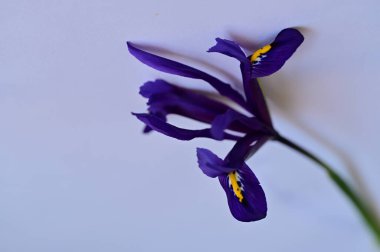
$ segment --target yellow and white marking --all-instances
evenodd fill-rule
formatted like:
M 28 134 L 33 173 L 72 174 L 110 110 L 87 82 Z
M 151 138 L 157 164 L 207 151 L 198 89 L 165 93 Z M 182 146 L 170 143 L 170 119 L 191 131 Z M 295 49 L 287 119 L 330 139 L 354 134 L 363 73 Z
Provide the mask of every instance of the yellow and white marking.
M 236 197 L 238 198 L 239 202 L 242 202 L 244 198 L 243 194 L 244 188 L 243 184 L 241 183 L 242 179 L 240 175 L 237 171 L 233 171 L 228 174 L 228 178 L 229 186 L 233 188 L 232 189 Z
M 255 64 L 258 64 L 262 59 L 266 57 L 266 55 L 265 54 L 270 51 L 271 47 L 272 49 L 271 45 L 268 44 L 261 48 L 255 51 L 252 55 L 250 59 L 251 62 Z

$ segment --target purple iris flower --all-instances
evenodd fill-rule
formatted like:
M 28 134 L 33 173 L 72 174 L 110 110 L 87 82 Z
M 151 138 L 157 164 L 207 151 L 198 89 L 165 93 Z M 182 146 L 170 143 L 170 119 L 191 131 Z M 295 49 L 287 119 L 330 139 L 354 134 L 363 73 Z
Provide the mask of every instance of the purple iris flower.
M 240 62 L 244 95 L 239 92 L 226 83 L 202 71 L 175 61 L 164 58 L 139 49 L 133 43 L 127 42 L 130 53 L 143 63 L 159 71 L 190 78 L 203 80 L 211 85 L 219 94 L 240 106 L 247 113 L 242 113 L 220 101 L 209 97 L 197 91 L 173 85 L 163 80 L 157 80 L 145 83 L 140 89 L 140 94 L 148 100 L 148 113 L 132 113 L 146 125 L 144 132 L 155 131 L 180 140 L 189 140 L 200 137 L 218 140 L 231 140 L 237 142 L 224 159 L 220 158 L 209 150 L 201 148 L 197 149 L 198 164 L 203 173 L 212 178 L 218 177 L 221 185 L 225 191 L 231 213 L 237 220 L 247 222 L 259 220 L 266 217 L 267 211 L 267 205 L 264 192 L 257 178 L 244 161 L 257 151 L 268 140 L 278 138 L 278 133 L 274 129 L 266 102 L 256 78 L 267 76 L 279 70 L 305 39 L 297 29 L 289 28 L 281 31 L 272 43 L 266 45 L 247 56 L 236 42 L 224 39 L 216 38 L 216 44 L 207 52 L 217 52 L 236 59 Z M 170 114 L 175 114 L 208 124 L 208 128 L 193 130 L 180 128 L 168 123 L 166 117 Z

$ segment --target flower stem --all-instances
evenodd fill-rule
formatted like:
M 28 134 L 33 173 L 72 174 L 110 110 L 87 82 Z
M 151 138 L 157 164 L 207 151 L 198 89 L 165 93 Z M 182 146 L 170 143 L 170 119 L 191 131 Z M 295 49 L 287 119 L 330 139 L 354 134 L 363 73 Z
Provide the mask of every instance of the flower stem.
M 380 246 L 380 224 L 374 211 L 372 210 L 364 199 L 364 198 L 359 195 L 348 182 L 344 179 L 327 164 L 323 161 L 311 153 L 292 141 L 279 135 L 274 139 L 280 142 L 295 150 L 309 158 L 321 166 L 327 173 L 330 178 L 335 184 L 347 197 L 356 208 L 359 213 L 368 227 L 375 237 Z

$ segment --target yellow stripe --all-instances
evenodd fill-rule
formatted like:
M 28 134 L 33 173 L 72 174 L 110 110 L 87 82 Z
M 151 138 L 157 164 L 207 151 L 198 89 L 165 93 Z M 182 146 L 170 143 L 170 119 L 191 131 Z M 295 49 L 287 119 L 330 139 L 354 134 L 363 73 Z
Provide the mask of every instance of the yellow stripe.
M 235 195 L 239 200 L 239 202 L 242 202 L 244 197 L 243 197 L 241 188 L 239 186 L 237 182 L 237 175 L 235 171 L 234 172 L 230 172 L 228 175 L 233 191 Z
M 250 61 L 252 62 L 256 60 L 257 58 L 263 54 L 267 53 L 271 48 L 271 45 L 265 45 L 265 46 L 255 51 L 252 55 Z

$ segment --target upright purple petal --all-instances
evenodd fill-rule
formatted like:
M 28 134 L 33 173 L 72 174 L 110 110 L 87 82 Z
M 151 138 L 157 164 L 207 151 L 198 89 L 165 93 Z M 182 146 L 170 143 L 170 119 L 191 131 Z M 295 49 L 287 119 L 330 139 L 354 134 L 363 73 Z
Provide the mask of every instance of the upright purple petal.
M 247 58 L 245 54 L 237 43 L 233 41 L 225 39 L 217 38 L 216 39 L 216 45 L 212 47 L 207 51 L 210 52 L 217 52 L 234 58 L 238 60 L 243 63 L 244 62 L 248 63 L 249 65 L 249 61 Z
M 151 114 L 143 114 L 133 113 L 136 117 L 146 125 L 152 129 L 165 135 L 175 138 L 179 140 L 191 140 L 195 138 L 213 138 L 210 132 L 210 129 L 192 130 L 185 129 L 174 126 L 164 121 L 163 119 Z M 240 138 L 234 136 L 230 134 L 226 134 L 224 139 L 236 140 Z
M 229 207 L 232 215 L 238 220 L 243 222 L 247 222 L 256 221 L 265 218 L 267 214 L 267 206 L 265 194 L 258 180 L 250 168 L 244 163 L 240 169 L 233 173 L 228 174 L 219 176 L 219 181 L 225 192 L 227 197 Z
M 201 148 L 197 148 L 197 152 L 198 164 L 201 170 L 208 176 L 214 178 L 218 176 L 226 175 L 234 170 L 233 168 L 225 166 L 223 160 L 209 150 Z
M 253 53 L 251 57 L 252 67 L 252 78 L 257 78 L 267 76 L 279 70 L 292 55 L 296 50 L 300 46 L 304 40 L 303 35 L 297 30 L 292 28 L 288 28 L 281 31 L 270 45 L 265 46 Z
M 209 52 L 217 52 L 234 58 L 240 61 L 240 66 L 244 91 L 249 109 L 249 111 L 257 117 L 265 122 L 268 126 L 272 126 L 269 111 L 265 102 L 265 100 L 261 90 L 256 80 L 254 78 L 252 81 L 251 70 L 251 63 L 244 53 L 240 47 L 236 42 L 224 39 L 216 38 L 217 44 L 209 49 Z
M 273 126 L 271 118 L 267 104 L 263 93 L 257 79 L 256 78 L 252 78 L 247 81 L 246 88 L 247 92 L 249 92 L 251 99 L 249 104 L 251 105 L 254 115 L 261 120 L 268 126 L 272 127 Z
M 157 70 L 168 73 L 190 78 L 199 79 L 203 80 L 207 82 L 212 86 L 222 95 L 230 99 L 240 105 L 246 108 L 246 105 L 243 97 L 235 90 L 231 86 L 208 74 L 204 72 L 178 62 L 171 60 L 149 53 L 137 48 L 131 43 L 127 41 L 128 48 L 131 54 L 143 63 Z

